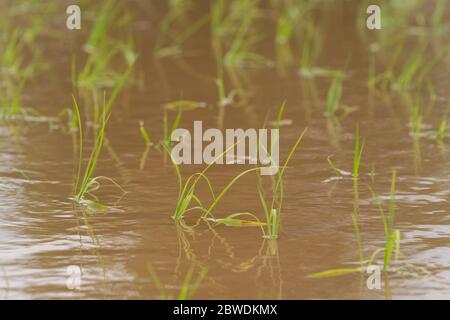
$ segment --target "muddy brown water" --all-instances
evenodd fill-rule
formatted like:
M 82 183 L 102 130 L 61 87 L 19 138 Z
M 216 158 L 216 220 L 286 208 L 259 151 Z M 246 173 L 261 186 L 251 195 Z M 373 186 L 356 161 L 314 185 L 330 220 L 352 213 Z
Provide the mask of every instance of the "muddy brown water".
M 329 83 L 327 79 L 301 79 L 295 70 L 288 69 L 284 76 L 274 67 L 237 69 L 233 75 L 242 80 L 242 87 L 250 96 L 243 106 L 226 106 L 222 123 L 218 117 L 214 59 L 208 41 L 208 30 L 201 31 L 192 41 L 193 53 L 179 58 L 152 59 L 151 51 L 158 24 L 150 19 L 160 19 L 166 8 L 156 6 L 157 13 L 140 12 L 134 20 L 139 58 L 136 68 L 143 84 L 127 87 L 115 103 L 107 131 L 107 141 L 95 174 L 114 178 L 127 192 L 112 211 L 90 213 L 75 206 L 70 199 L 75 165 L 72 135 L 53 128 L 46 122 L 16 122 L 0 124 L 0 296 L 5 299 L 80 298 L 158 299 L 160 292 L 149 273 L 148 264 L 152 265 L 165 290 L 176 297 L 191 265 L 208 271 L 193 298 L 234 299 L 271 299 L 450 298 L 450 228 L 449 224 L 450 166 L 447 135 L 442 145 L 426 135 L 416 142 L 409 134 L 408 98 L 414 97 L 411 92 L 371 95 L 366 85 L 367 73 L 366 44 L 358 37 L 353 20 L 338 19 L 330 24 L 319 62 L 329 67 L 342 68 L 350 51 L 352 58 L 344 85 L 343 104 L 358 107 L 357 111 L 340 120 L 331 120 L 323 116 Z M 293 122 L 281 129 L 281 160 L 285 159 L 296 138 L 307 127 L 307 132 L 286 173 L 284 190 L 285 195 L 280 238 L 275 241 L 263 240 L 260 229 L 208 225 L 204 222 L 191 231 L 171 219 L 176 204 L 178 188 L 175 172 L 163 152 L 151 149 L 145 159 L 145 168 L 139 168 L 146 148 L 139 131 L 139 121 L 143 120 L 151 138 L 156 140 L 162 136 L 163 104 L 181 98 L 207 102 L 209 107 L 185 112 L 180 126 L 190 128 L 194 120 L 202 120 L 205 126 L 228 128 L 260 128 L 269 110 L 273 120 L 280 103 L 287 101 L 285 118 Z M 328 155 L 339 169 L 352 171 L 355 128 L 358 123 L 365 141 L 359 185 L 360 193 L 360 224 L 365 257 L 384 245 L 383 224 L 367 185 L 373 186 L 387 207 L 392 169 L 397 169 L 397 216 L 395 225 L 401 232 L 401 258 L 393 266 L 410 266 L 403 271 L 383 275 L 383 290 L 369 290 L 366 286 L 367 273 L 320 279 L 308 279 L 307 275 L 329 269 L 357 266 L 358 252 L 352 220 L 354 200 L 352 179 L 335 180 L 327 162 Z M 64 40 L 58 42 L 46 37 L 40 43 L 51 66 L 32 81 L 24 95 L 24 103 L 46 115 L 55 116 L 65 107 L 71 106 L 70 58 L 73 51 L 81 57 L 82 35 L 63 30 Z M 254 176 L 239 181 L 218 205 L 215 215 L 220 216 L 235 212 L 251 212 L 263 217 L 258 201 Z M 431 134 L 441 119 L 448 95 L 448 65 L 433 69 L 433 82 L 440 98 L 424 120 L 423 132 Z M 217 191 L 247 166 L 215 166 L 208 175 Z M 67 268 L 72 265 L 82 267 L 81 290 L 69 290 Z M 121 196 L 117 189 L 106 183 L 96 194 L 104 203 L 114 203 Z M 270 57 L 274 57 L 271 38 L 264 40 L 261 50 Z M 184 176 L 201 170 L 202 166 L 182 166 Z M 60 25 L 61 13 L 54 13 L 48 24 Z M 317 89 L 316 100 L 309 95 L 313 80 Z M 187 225 L 195 222 L 194 214 L 186 218 Z M 227 86 L 232 86 L 231 75 L 227 73 Z M 203 189 L 199 194 L 207 200 L 207 193 Z M 369 175 L 373 163 L 376 176 Z

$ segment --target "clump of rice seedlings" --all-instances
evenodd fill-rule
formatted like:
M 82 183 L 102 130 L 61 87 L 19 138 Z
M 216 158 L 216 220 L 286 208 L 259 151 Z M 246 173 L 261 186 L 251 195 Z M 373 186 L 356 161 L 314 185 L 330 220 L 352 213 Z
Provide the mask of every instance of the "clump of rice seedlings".
M 183 219 L 186 213 L 194 210 L 198 210 L 202 212 L 202 218 L 206 220 L 210 215 L 213 220 L 212 212 L 213 208 L 217 205 L 219 201 L 231 188 L 240 178 L 249 173 L 259 170 L 261 168 L 254 168 L 246 170 L 239 174 L 230 181 L 216 197 L 210 180 L 206 175 L 207 171 L 212 167 L 215 161 L 212 161 L 203 171 L 191 175 L 185 180 L 183 180 L 179 167 L 172 161 L 177 175 L 179 186 L 178 201 L 174 213 L 172 217 L 176 220 L 180 220 Z M 212 204 L 208 207 L 201 202 L 200 198 L 195 193 L 198 185 L 200 181 L 205 181 L 212 198 Z M 228 220 L 214 220 L 217 222 L 225 222 L 228 224 L 237 223 L 236 218 L 248 214 L 244 213 L 242 214 L 235 214 L 231 217 L 225 218 Z M 223 156 L 229 149 L 226 149 L 219 157 Z M 166 146 L 166 152 L 170 153 Z M 195 205 L 191 207 L 191 203 L 195 203 Z
M 206 25 L 209 19 L 209 15 L 207 14 L 198 19 L 194 22 L 187 25 L 180 25 L 186 20 L 185 16 L 192 11 L 193 2 L 184 0 L 173 0 L 168 2 L 169 6 L 168 12 L 160 23 L 159 32 L 153 52 L 155 57 L 177 56 L 182 53 L 181 45 L 185 42 L 201 29 L 202 27 Z
M 5 48 L 0 51 L 0 73 L 2 76 L 2 83 L 0 83 L 0 103 L 2 118 L 10 120 L 18 116 L 23 116 L 29 111 L 22 106 L 21 101 L 25 85 L 35 69 L 35 62 L 38 52 L 35 50 L 31 51 L 31 55 L 30 62 L 25 63 L 25 55 L 33 44 L 34 37 L 26 30 L 15 29 L 9 34 L 9 28 L 6 27 L 7 38 L 3 38 L 0 34 L 0 45 Z
M 396 189 L 396 171 L 393 169 L 390 191 L 390 196 L 388 212 L 386 214 L 378 197 L 369 185 L 369 190 L 370 190 L 379 210 L 382 219 L 384 230 L 384 240 L 385 244 L 383 248 L 376 249 L 372 254 L 369 259 L 365 260 L 360 256 L 360 266 L 358 267 L 342 268 L 332 269 L 308 275 L 307 278 L 314 278 L 318 279 L 323 278 L 342 276 L 355 273 L 362 273 L 366 271 L 367 266 L 373 265 L 378 254 L 384 251 L 383 268 L 384 272 L 388 272 L 393 256 L 396 261 L 400 253 L 400 231 L 394 228 L 396 213 L 395 197 Z M 392 270 L 395 271 L 400 271 L 402 268 Z
M 212 215 L 212 211 L 219 201 L 232 187 L 239 179 L 249 173 L 254 172 L 261 169 L 259 167 L 246 170 L 240 173 L 231 180 L 216 197 L 212 184 L 206 174 L 211 167 L 213 166 L 217 159 L 221 158 L 225 154 L 239 142 L 237 142 L 218 155 L 208 166 L 207 166 L 200 172 L 190 175 L 187 179 L 183 180 L 179 167 L 172 158 L 168 144 L 161 145 L 170 156 L 173 165 L 177 176 L 179 188 L 177 203 L 172 218 L 178 221 L 183 219 L 186 213 L 194 210 L 202 212 L 201 218 L 206 219 L 210 218 L 218 223 L 233 224 L 243 224 L 246 222 L 239 221 L 238 217 L 247 216 L 252 214 L 246 213 L 233 214 L 222 220 L 217 219 Z M 196 194 L 196 190 L 201 180 L 204 181 L 207 186 L 213 202 L 207 207 Z M 247 223 L 247 225 L 258 225 L 254 223 Z
M 335 72 L 331 70 L 324 68 L 318 67 L 316 62 L 322 49 L 323 36 L 322 35 L 315 25 L 313 19 L 307 19 L 305 33 L 304 37 L 301 42 L 301 48 L 300 69 L 300 75 L 305 78 L 313 78 L 317 76 L 324 76 L 326 77 L 333 76 Z
M 129 75 L 137 57 L 135 53 L 133 39 L 130 34 L 121 39 L 116 40 L 111 37 L 111 33 L 114 25 L 118 25 L 122 26 L 129 22 L 129 16 L 122 9 L 118 0 L 107 0 L 102 6 L 93 26 L 87 42 L 84 49 L 88 52 L 88 56 L 77 78 L 77 85 L 84 88 L 101 87 L 115 87 L 119 83 L 127 79 L 123 79 L 123 75 Z M 127 67 L 123 73 L 116 73 L 110 66 L 120 58 Z
M 25 77 L 17 87 L 13 84 L 9 84 L 7 88 L 2 93 L 0 89 L 0 94 L 2 94 L 1 109 L 2 119 L 6 120 L 10 120 L 17 116 L 21 115 L 25 115 L 27 110 L 22 106 L 21 101 L 25 84 L 27 79 Z
M 277 62 L 279 66 L 283 67 L 283 72 L 285 72 L 286 67 L 293 64 L 292 42 L 294 42 L 298 29 L 300 19 L 303 12 L 303 3 L 291 2 L 284 2 L 280 4 L 276 3 L 271 4 L 276 8 L 279 4 L 282 7 L 277 19 L 276 26 L 275 42 L 277 57 Z
M 340 74 L 336 74 L 332 81 L 331 85 L 328 92 L 327 98 L 327 102 L 325 115 L 327 116 L 331 116 L 335 115 L 339 107 L 341 101 L 343 88 L 342 83 L 342 75 Z
M 420 49 L 412 53 L 409 57 L 404 64 L 402 69 L 393 86 L 394 89 L 403 90 L 411 86 L 414 76 L 418 73 L 421 66 L 424 53 L 422 49 Z
M 254 0 L 230 1 L 219 0 L 213 3 L 211 15 L 211 31 L 215 40 L 224 43 L 225 52 L 224 59 L 224 64 L 229 67 L 236 67 L 248 64 L 266 64 L 266 59 L 261 55 L 253 51 L 253 47 L 259 40 L 259 35 L 254 32 L 254 28 L 255 20 L 258 18 L 260 9 L 258 8 L 259 2 Z M 247 14 L 242 15 L 242 11 Z
M 94 209 L 105 209 L 108 207 L 103 204 L 99 203 L 97 198 L 93 193 L 99 189 L 101 185 L 99 181 L 104 180 L 109 181 L 125 193 L 125 192 L 115 181 L 110 178 L 102 176 L 93 177 L 103 145 L 106 126 L 110 113 L 106 111 L 106 107 L 104 106 L 98 130 L 96 133 L 94 144 L 85 167 L 83 176 L 81 176 L 83 161 L 84 142 L 83 129 L 79 108 L 75 97 L 73 97 L 74 109 L 74 113 L 76 114 L 79 136 L 79 154 L 77 171 L 73 194 L 73 200 L 78 203 Z M 89 196 L 95 200 L 93 200 L 86 197 Z
M 176 295 L 176 300 L 190 300 L 194 298 L 195 294 L 200 286 L 206 275 L 208 271 L 208 269 L 201 267 L 199 271 L 198 270 L 197 275 L 195 278 L 195 266 L 193 263 L 188 270 L 186 274 L 180 287 L 178 295 Z M 148 265 L 148 270 L 153 281 L 155 285 L 159 292 L 160 298 L 162 300 L 173 300 L 174 296 L 172 293 L 168 292 L 157 275 L 156 272 L 151 264 Z
M 370 84 L 373 88 L 379 83 L 382 90 L 393 89 L 391 90 L 404 91 L 420 88 L 426 81 L 429 74 L 432 69 L 444 56 L 444 51 L 440 51 L 431 58 L 426 61 L 427 48 L 426 44 L 419 44 L 416 49 L 412 50 L 410 54 L 403 59 L 403 54 L 405 51 L 405 39 L 400 39 L 398 44 L 393 48 L 385 71 L 377 75 L 373 75 Z

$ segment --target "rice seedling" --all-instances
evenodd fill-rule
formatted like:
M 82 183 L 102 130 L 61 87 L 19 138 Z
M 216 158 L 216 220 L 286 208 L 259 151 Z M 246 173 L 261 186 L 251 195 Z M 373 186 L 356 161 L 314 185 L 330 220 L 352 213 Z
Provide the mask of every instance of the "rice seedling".
M 22 106 L 21 101 L 25 84 L 27 80 L 25 77 L 17 87 L 11 83 L 5 91 L 1 103 L 2 119 L 6 120 L 10 120 L 17 116 L 26 114 L 27 110 Z
M 388 211 L 386 215 L 384 210 L 379 199 L 373 190 L 369 187 L 372 194 L 377 203 L 383 223 L 385 236 L 384 259 L 383 268 L 386 273 L 387 271 L 392 259 L 392 253 L 395 252 L 395 259 L 397 260 L 399 254 L 400 242 L 400 231 L 394 228 L 396 213 L 395 195 L 396 193 L 396 172 L 397 171 L 393 170 L 392 175 L 390 193 L 390 198 Z M 377 250 L 372 256 L 371 261 L 373 261 L 377 253 Z
M 380 248 L 375 250 L 367 260 L 360 256 L 360 266 L 357 267 L 341 268 L 332 269 L 308 275 L 307 277 L 318 279 L 332 277 L 342 276 L 355 273 L 361 273 L 365 272 L 367 267 L 374 264 L 377 256 L 380 252 L 384 252 L 383 267 L 384 272 L 388 272 L 393 256 L 396 261 L 400 253 L 400 231 L 394 228 L 396 213 L 395 197 L 396 189 L 396 171 L 393 169 L 391 182 L 389 206 L 387 214 L 385 212 L 379 198 L 370 186 L 368 187 L 378 208 L 383 223 L 384 233 L 384 248 Z M 400 271 L 402 268 L 394 269 L 392 271 Z
M 183 280 L 178 293 L 175 298 L 178 300 L 191 300 L 194 296 L 200 286 L 206 275 L 208 271 L 208 269 L 201 267 L 196 277 L 194 279 L 195 271 L 195 266 L 193 263 L 188 270 Z M 160 299 L 165 300 L 174 300 L 174 295 L 166 290 L 165 287 L 157 275 L 156 272 L 151 264 L 148 264 L 148 270 L 153 281 L 158 291 L 159 291 Z
M 91 51 L 96 50 L 108 37 L 108 32 L 111 28 L 116 20 L 119 18 L 120 10 L 119 4 L 117 0 L 108 0 L 104 2 L 96 16 L 95 22 L 86 44 L 86 50 Z
M 359 169 L 361 161 L 362 152 L 364 147 L 364 141 L 360 142 L 359 130 L 359 126 L 356 126 L 355 135 L 354 155 L 353 162 L 353 167 L 351 172 L 347 171 L 337 168 L 331 159 L 331 155 L 327 157 L 327 162 L 332 172 L 334 173 L 335 177 L 334 179 L 343 179 L 347 177 L 351 177 L 354 182 L 358 180 L 359 174 Z M 330 182 L 330 179 L 325 180 Z
M 10 30 L 9 21 L 5 21 L 4 29 L 0 35 L 0 44 L 3 48 L 0 52 L 0 73 L 2 77 L 2 81 L 0 85 L 0 105 L 3 120 L 12 119 L 18 116 L 23 116 L 32 109 L 27 109 L 22 106 L 21 100 L 25 86 L 29 79 L 36 69 L 36 61 L 39 55 L 39 50 L 35 49 L 34 39 L 39 30 L 32 32 L 28 29 L 16 29 Z
M 352 221 L 355 233 L 358 249 L 359 260 L 361 265 L 362 265 L 364 259 L 363 255 L 362 242 L 359 221 L 359 176 L 360 166 L 362 154 L 364 147 L 364 139 L 361 143 L 359 132 L 359 126 L 357 124 L 355 134 L 354 158 L 353 165 L 353 180 L 354 198 L 354 202 L 352 216 Z
M 339 107 L 342 96 L 342 75 L 338 74 L 336 74 L 332 81 L 331 85 L 328 92 L 327 98 L 327 102 L 325 115 L 327 116 L 331 116 L 335 115 Z
M 420 104 L 416 103 L 411 113 L 410 119 L 411 133 L 414 138 L 414 139 L 418 140 L 420 137 L 423 120 L 423 115 Z
M 354 180 L 357 180 L 359 176 L 359 172 L 362 154 L 364 147 L 364 140 L 360 142 L 359 128 L 358 124 L 356 127 L 355 138 L 354 155 L 353 172 L 353 176 Z
M 448 125 L 447 124 L 447 115 L 445 115 L 441 120 L 441 121 L 435 135 L 435 139 L 439 141 L 441 141 L 444 139 L 447 129 Z
M 179 167 L 171 157 L 172 162 L 177 176 L 179 187 L 178 198 L 176 207 L 172 217 L 176 220 L 181 220 L 188 211 L 198 210 L 202 212 L 201 218 L 206 219 L 210 217 L 214 222 L 221 223 L 239 225 L 247 225 L 260 226 L 261 224 L 257 217 L 250 213 L 234 213 L 222 219 L 216 219 L 212 214 L 213 209 L 238 180 L 250 173 L 255 172 L 261 169 L 260 167 L 252 168 L 244 171 L 235 176 L 222 190 L 217 196 L 214 192 L 211 181 L 206 174 L 218 159 L 222 158 L 230 149 L 235 147 L 239 142 L 239 141 L 230 146 L 219 155 L 207 166 L 200 172 L 191 175 L 185 180 L 183 180 Z M 212 198 L 212 203 L 208 206 L 204 205 L 200 199 L 196 194 L 196 189 L 200 181 L 204 181 L 208 188 L 210 194 Z M 242 219 L 237 219 L 245 216 L 253 216 L 254 222 L 243 221 Z M 167 144 L 162 144 L 167 153 L 172 156 Z M 298 146 L 299 141 L 295 144 Z M 281 170 L 284 172 L 285 167 Z M 190 205 L 194 202 L 194 206 Z M 292 156 L 292 151 L 289 158 Z M 279 189 L 279 182 L 277 187 Z
M 269 239 L 277 239 L 279 235 L 281 216 L 284 194 L 284 173 L 290 161 L 301 142 L 306 132 L 306 128 L 299 136 L 290 151 L 284 163 L 278 172 L 274 181 L 272 181 L 272 192 L 270 204 L 269 206 L 262 188 L 260 184 L 258 184 L 257 189 L 259 197 L 265 216 L 265 225 L 266 231 L 264 236 Z
M 147 147 L 150 146 L 154 145 L 153 144 L 150 139 L 147 131 L 144 126 L 144 122 L 142 121 L 139 122 L 140 127 L 140 131 L 141 135 L 143 138 L 145 142 Z
M 92 193 L 99 189 L 101 185 L 100 182 L 103 180 L 109 181 L 124 193 L 126 192 L 112 179 L 107 177 L 101 176 L 94 177 L 94 173 L 103 147 L 105 135 L 106 124 L 110 114 L 106 109 L 105 104 L 103 110 L 98 131 L 96 132 L 95 141 L 84 169 L 84 173 L 82 177 L 81 176 L 83 160 L 83 150 L 84 143 L 83 128 L 78 104 L 74 96 L 73 98 L 74 110 L 77 121 L 79 136 L 79 154 L 77 170 L 75 178 L 76 178 L 73 191 L 73 200 L 78 203 L 94 209 L 104 209 L 108 208 L 107 206 L 98 202 L 98 198 Z M 94 200 L 86 198 L 89 194 Z
M 418 73 L 421 66 L 424 53 L 422 49 L 419 49 L 415 51 L 417 52 L 413 52 L 403 66 L 402 70 L 396 80 L 394 84 L 394 88 L 401 90 L 405 89 L 411 86 L 412 81 L 415 75 Z

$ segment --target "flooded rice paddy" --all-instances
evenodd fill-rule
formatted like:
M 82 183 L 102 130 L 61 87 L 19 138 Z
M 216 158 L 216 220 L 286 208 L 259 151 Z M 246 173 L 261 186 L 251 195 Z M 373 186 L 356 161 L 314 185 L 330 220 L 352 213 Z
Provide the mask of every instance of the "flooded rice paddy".
M 66 4 L 58 1 L 0 1 L 1 36 L 0 53 L 2 120 L 0 127 L 0 296 L 4 299 L 148 299 L 171 298 L 208 299 L 450 299 L 450 130 L 446 130 L 449 109 L 450 61 L 450 4 L 446 1 L 393 1 L 382 6 L 382 30 L 366 29 L 366 1 L 204 1 L 104 1 L 80 1 L 82 23 L 80 31 L 66 29 Z M 210 219 L 201 219 L 202 210 L 187 211 L 179 221 L 172 218 L 178 202 L 179 188 L 176 170 L 164 148 L 165 129 L 170 130 L 177 116 L 181 115 L 178 127 L 192 129 L 194 120 L 211 129 L 276 127 L 277 113 L 285 100 L 285 107 L 280 125 L 280 164 L 286 160 L 299 135 L 308 128 L 282 176 L 283 191 L 279 237 L 262 237 L 267 226 L 244 216 L 245 223 L 223 223 Z M 235 213 L 248 212 L 265 221 L 257 186 L 260 179 L 267 196 L 271 195 L 271 179 L 251 172 L 237 181 L 213 209 L 213 217 L 220 219 Z M 112 102 L 102 147 L 92 177 L 110 177 L 92 186 L 92 195 L 73 201 L 80 146 L 79 129 L 72 95 L 78 103 L 83 133 L 81 177 L 102 126 L 102 105 Z M 238 174 L 253 167 L 249 165 L 214 165 L 206 173 L 217 195 Z M 381 267 L 382 289 L 370 289 L 366 285 L 368 264 Z M 207 209 L 212 200 L 204 180 L 194 192 Z M 182 178 L 203 170 L 206 165 L 180 165 Z M 81 272 L 79 290 L 69 288 L 74 276 L 68 267 L 73 266 Z M 359 131 L 361 159 L 355 176 L 355 141 Z M 168 103 L 188 100 L 194 102 L 185 107 L 166 108 Z M 389 222 L 386 237 L 380 206 Z M 146 145 L 139 122 L 152 140 Z M 387 250 L 392 256 L 383 273 Z M 392 182 L 393 170 L 396 175 L 394 189 Z

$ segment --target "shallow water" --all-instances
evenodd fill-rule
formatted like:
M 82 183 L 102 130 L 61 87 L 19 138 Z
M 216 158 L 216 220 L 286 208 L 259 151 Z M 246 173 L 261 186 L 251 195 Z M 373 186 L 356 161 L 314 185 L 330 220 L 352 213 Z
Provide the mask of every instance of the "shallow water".
M 223 120 L 218 115 L 216 87 L 214 81 L 216 68 L 209 42 L 209 29 L 202 30 L 186 46 L 186 55 L 154 59 L 151 53 L 161 17 L 168 11 L 163 7 L 130 0 L 126 7 L 136 15 L 132 23 L 139 55 L 135 76 L 141 81 L 125 88 L 114 105 L 107 131 L 107 141 L 95 174 L 114 178 L 127 192 L 122 199 L 119 190 L 106 182 L 96 194 L 105 203 L 117 203 L 113 210 L 90 212 L 74 205 L 70 199 L 77 156 L 72 136 L 46 122 L 18 121 L 0 123 L 0 296 L 5 299 L 94 298 L 158 299 L 160 292 L 149 273 L 148 264 L 152 265 L 165 290 L 175 297 L 190 266 L 209 270 L 193 298 L 236 299 L 317 299 L 450 298 L 450 224 L 449 207 L 450 185 L 449 136 L 440 144 L 431 136 L 444 113 L 449 96 L 449 65 L 443 62 L 431 74 L 438 97 L 424 119 L 423 137 L 415 141 L 410 134 L 408 109 L 415 98 L 415 92 L 372 94 L 367 87 L 367 45 L 358 36 L 354 19 L 345 19 L 354 13 L 351 6 L 331 5 L 330 10 L 340 12 L 332 19 L 320 20 L 326 35 L 318 64 L 332 68 L 343 68 L 350 51 L 352 55 L 344 85 L 343 104 L 358 108 L 343 119 L 324 118 L 329 79 L 302 79 L 291 66 L 284 75 L 274 66 L 255 68 L 240 68 L 226 73 L 226 84 L 231 88 L 235 77 L 250 98 L 241 105 L 225 107 Z M 209 107 L 183 113 L 181 127 L 191 128 L 194 120 L 202 120 L 205 127 L 236 128 L 261 128 L 269 110 L 273 121 L 280 103 L 287 101 L 285 118 L 293 122 L 281 128 L 281 160 L 285 159 L 296 138 L 307 127 L 307 133 L 286 172 L 281 232 L 278 240 L 264 240 L 258 228 L 229 227 L 203 223 L 194 229 L 185 228 L 171 219 L 177 200 L 178 187 L 175 172 L 163 152 L 153 149 L 145 156 L 146 148 L 139 131 L 139 121 L 143 120 L 152 140 L 162 137 L 163 104 L 180 98 L 205 102 Z M 404 270 L 383 275 L 383 290 L 369 290 L 366 286 L 367 273 L 320 279 L 308 279 L 307 275 L 329 269 L 357 266 L 358 254 L 352 219 L 354 196 L 352 179 L 335 180 L 326 160 L 329 155 L 338 168 L 352 172 L 355 130 L 357 123 L 365 140 L 359 183 L 361 235 L 365 257 L 384 245 L 383 224 L 368 187 L 373 187 L 387 208 L 392 170 L 397 169 L 396 226 L 401 232 L 401 257 L 393 266 Z M 48 68 L 33 79 L 24 94 L 23 103 L 52 118 L 71 104 L 70 63 L 72 52 L 83 60 L 82 43 L 89 31 L 88 24 L 80 31 L 57 30 L 54 37 L 44 37 L 38 44 L 45 53 Z M 246 177 L 236 184 L 215 210 L 215 216 L 244 211 L 264 216 L 258 201 L 254 177 Z M 215 166 L 208 175 L 217 191 L 247 166 Z M 69 290 L 66 285 L 70 265 L 80 266 L 82 271 L 81 290 Z M 260 26 L 267 34 L 260 44 L 260 51 L 275 60 L 271 25 Z M 55 27 L 63 23 L 64 10 L 58 8 L 46 22 Z M 182 166 L 184 176 L 199 171 L 203 166 Z M 195 224 L 196 214 L 186 217 L 186 225 Z M 441 45 L 448 46 L 448 37 L 443 37 Z M 316 98 L 311 98 L 312 86 L 316 89 Z M 207 13 L 207 8 L 196 8 L 201 13 Z M 369 175 L 373 163 L 376 175 Z M 199 193 L 207 199 L 206 189 Z

